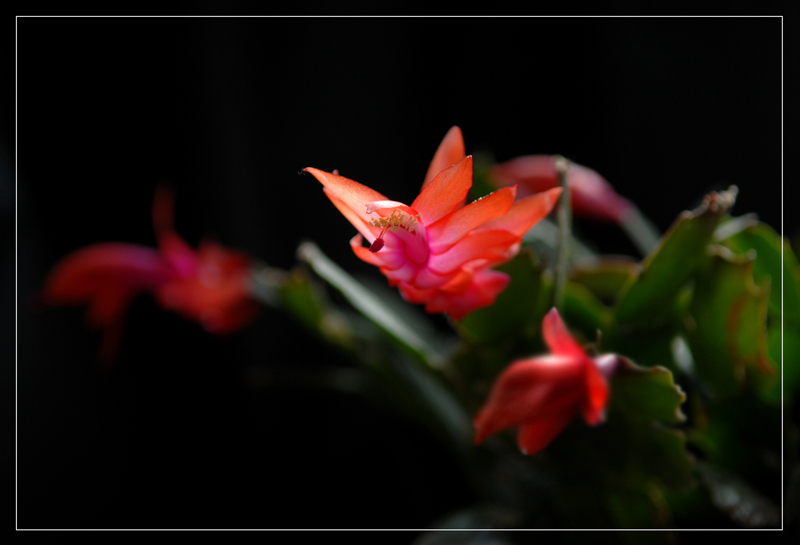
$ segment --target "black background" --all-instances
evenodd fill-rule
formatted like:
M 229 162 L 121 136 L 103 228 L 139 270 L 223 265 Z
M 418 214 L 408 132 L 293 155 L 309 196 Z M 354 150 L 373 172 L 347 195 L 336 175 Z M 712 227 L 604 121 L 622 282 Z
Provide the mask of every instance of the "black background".
M 462 127 L 468 153 L 487 151 L 500 161 L 531 153 L 560 153 L 603 174 L 622 195 L 637 203 L 662 231 L 710 190 L 735 184 L 741 189 L 734 213 L 753 212 L 780 231 L 782 204 L 782 20 L 778 18 L 21 18 L 17 20 L 17 204 L 18 208 L 17 525 L 22 528 L 421 528 L 476 499 L 443 441 L 395 414 L 344 394 L 271 388 L 258 379 L 274 367 L 353 366 L 278 312 L 267 308 L 253 324 L 230 337 L 213 337 L 143 297 L 129 311 L 120 357 L 111 369 L 94 362 L 101 334 L 84 327 L 81 308 L 38 308 L 34 299 L 49 269 L 63 256 L 85 245 L 111 240 L 154 246 L 149 209 L 156 184 L 167 180 L 177 188 L 176 229 L 194 246 L 207 235 L 277 267 L 291 268 L 298 242 L 310 238 L 346 269 L 380 280 L 379 272 L 360 263 L 347 247 L 354 230 L 332 206 L 313 177 L 297 175 L 304 166 L 338 171 L 398 201 L 412 202 L 439 141 L 453 124 Z M 577 226 L 601 251 L 636 254 L 616 227 L 578 222 Z M 5 226 L 14 215 L 9 160 L 4 164 L 2 201 Z M 12 137 L 6 125 L 2 152 L 10 159 Z

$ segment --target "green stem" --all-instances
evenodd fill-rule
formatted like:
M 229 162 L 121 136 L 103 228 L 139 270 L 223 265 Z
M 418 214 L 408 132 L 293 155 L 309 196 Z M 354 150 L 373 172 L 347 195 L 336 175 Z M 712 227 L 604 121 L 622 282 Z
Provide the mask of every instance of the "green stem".
M 569 251 L 571 216 L 571 198 L 569 189 L 567 185 L 567 175 L 569 168 L 569 162 L 563 157 L 557 154 L 554 158 L 554 165 L 558 174 L 559 184 L 562 189 L 557 215 L 559 230 L 559 236 L 554 293 L 554 305 L 559 311 L 563 311 L 564 294 L 567 278 L 567 272 L 569 260 Z

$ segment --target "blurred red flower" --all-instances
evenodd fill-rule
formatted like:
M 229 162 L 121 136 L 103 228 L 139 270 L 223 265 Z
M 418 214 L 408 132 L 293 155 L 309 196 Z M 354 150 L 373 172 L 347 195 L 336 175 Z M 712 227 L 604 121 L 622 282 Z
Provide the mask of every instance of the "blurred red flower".
M 607 181 L 595 171 L 571 162 L 567 177 L 567 184 L 571 191 L 572 208 L 575 215 L 587 218 L 621 224 L 633 206 L 629 201 L 618 195 Z M 519 197 L 544 191 L 559 185 L 558 177 L 553 157 L 548 155 L 531 155 L 516 158 L 504 163 L 495 165 L 489 169 L 489 176 L 496 185 L 501 187 L 519 185 Z
M 566 427 L 579 411 L 589 425 L 595 425 L 602 422 L 609 393 L 607 379 L 616 366 L 617 356 L 607 355 L 591 359 L 570 334 L 555 308 L 544 317 L 542 327 L 543 337 L 552 354 L 515 361 L 503 372 L 493 386 L 488 401 L 474 419 L 476 445 L 494 433 L 510 427 L 519 427 L 517 441 L 522 452 L 529 455 L 542 450 Z
M 228 250 L 213 242 L 203 241 L 195 252 L 174 232 L 172 219 L 173 197 L 171 190 L 164 187 L 157 189 L 153 207 L 153 219 L 158 242 L 158 250 L 125 243 L 102 243 L 83 248 L 62 259 L 48 275 L 40 297 L 44 303 L 56 305 L 87 304 L 87 319 L 92 326 L 103 328 L 104 334 L 100 354 L 101 361 L 112 361 L 119 345 L 125 313 L 132 300 L 140 293 L 151 292 L 161 306 L 200 323 L 207 331 L 222 334 L 232 332 L 249 322 L 257 313 L 259 306 L 250 296 L 250 258 L 242 252 Z
M 519 252 L 522 235 L 533 225 L 548 214 L 558 200 L 560 187 L 514 202 L 517 187 L 504 188 L 465 206 L 467 193 L 472 184 L 472 156 L 465 156 L 463 139 L 459 127 L 453 127 L 440 144 L 429 168 L 419 195 L 410 206 L 387 198 L 366 186 L 338 175 L 311 168 L 305 168 L 323 184 L 326 195 L 359 232 L 349 243 L 359 259 L 379 267 L 392 286 L 397 286 L 406 301 L 425 305 L 426 311 L 433 313 L 447 313 L 456 320 L 479 308 L 491 305 L 508 284 L 509 276 L 490 269 L 509 260 Z M 369 248 L 362 245 L 364 237 L 370 243 Z

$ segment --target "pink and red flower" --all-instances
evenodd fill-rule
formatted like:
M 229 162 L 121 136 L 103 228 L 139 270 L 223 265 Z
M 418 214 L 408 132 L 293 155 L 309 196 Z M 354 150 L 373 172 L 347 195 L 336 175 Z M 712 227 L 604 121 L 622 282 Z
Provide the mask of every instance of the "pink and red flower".
M 119 344 L 126 310 L 134 298 L 141 293 L 151 292 L 161 306 L 200 323 L 209 332 L 222 334 L 234 331 L 249 322 L 258 311 L 258 305 L 250 296 L 250 258 L 242 252 L 228 250 L 213 242 L 204 241 L 195 252 L 174 231 L 172 225 L 173 194 L 165 188 L 160 188 L 154 200 L 153 215 L 159 250 L 125 243 L 102 243 L 80 249 L 61 260 L 48 275 L 41 296 L 43 302 L 50 304 L 87 304 L 87 321 L 105 331 L 99 359 L 108 362 L 113 358 Z
M 311 168 L 305 168 L 323 184 L 326 195 L 359 232 L 349 243 L 359 259 L 377 266 L 408 302 L 423 304 L 429 313 L 447 313 L 456 320 L 479 308 L 491 305 L 509 282 L 508 275 L 491 269 L 513 258 L 520 249 L 523 234 L 552 210 L 560 193 L 559 187 L 514 202 L 517 187 L 504 188 L 467 205 L 466 198 L 472 183 L 472 156 L 465 156 L 462 134 L 458 127 L 452 127 L 439 146 L 426 175 L 420 194 L 410 205 L 388 199 L 381 194 L 359 183 L 341 176 Z M 363 246 L 363 239 L 367 240 L 369 247 Z
M 567 177 L 567 184 L 570 189 L 573 211 L 575 215 L 597 220 L 620 224 L 624 221 L 625 216 L 630 213 L 633 205 L 629 201 L 617 194 L 608 182 L 595 171 L 571 162 Z M 532 155 L 519 157 L 492 167 L 489 172 L 490 177 L 496 185 L 501 187 L 519 185 L 519 196 L 542 192 L 559 185 L 558 176 L 554 163 L 554 157 L 547 155 Z
M 479 444 L 491 435 L 510 427 L 518 427 L 517 442 L 522 452 L 529 455 L 543 450 L 580 412 L 587 424 L 596 425 L 603 421 L 605 408 L 609 394 L 607 379 L 616 367 L 617 356 L 605 355 L 592 360 L 570 334 L 555 308 L 544 317 L 542 327 L 543 337 L 552 354 L 515 361 L 503 372 L 494 384 L 487 402 L 474 419 L 475 444 Z

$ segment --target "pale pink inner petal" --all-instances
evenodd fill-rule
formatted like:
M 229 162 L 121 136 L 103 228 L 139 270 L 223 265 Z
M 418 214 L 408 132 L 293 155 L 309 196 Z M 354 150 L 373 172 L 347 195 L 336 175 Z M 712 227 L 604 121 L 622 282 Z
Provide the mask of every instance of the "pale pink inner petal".
M 408 283 L 413 282 L 417 275 L 418 267 L 407 261 L 400 267 L 392 270 L 385 268 L 380 268 L 383 274 L 396 283 L 399 282 L 406 282 Z
M 391 249 L 398 249 L 402 248 L 408 260 L 413 263 L 420 266 L 426 263 L 429 256 L 429 252 L 426 237 L 425 227 L 419 224 L 413 227 L 414 231 L 413 233 L 403 227 L 399 227 L 394 230 L 387 230 L 384 239 L 387 245 Z
M 446 284 L 456 276 L 457 272 L 448 273 L 443 275 L 437 274 L 428 267 L 420 268 L 418 275 L 414 281 L 414 285 L 421 289 L 432 288 L 437 288 Z

